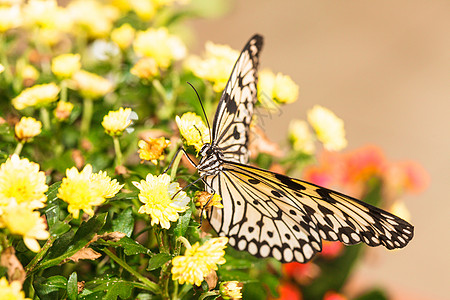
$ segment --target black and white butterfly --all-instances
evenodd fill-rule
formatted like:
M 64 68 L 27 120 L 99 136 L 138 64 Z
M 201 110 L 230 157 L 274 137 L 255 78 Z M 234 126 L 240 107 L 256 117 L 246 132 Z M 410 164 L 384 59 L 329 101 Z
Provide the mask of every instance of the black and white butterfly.
M 204 144 L 200 152 L 202 157 L 197 167 L 209 193 L 218 193 L 222 198 L 223 208 L 212 207 L 207 214 L 211 226 L 218 234 L 229 238 L 229 244 L 238 250 L 245 250 L 256 257 L 273 257 L 282 262 L 307 262 L 322 249 L 322 240 L 340 241 L 348 245 L 364 242 L 370 246 L 384 245 L 387 249 L 402 248 L 413 238 L 413 225 L 387 212 L 348 196 L 310 183 L 247 165 L 249 158 L 248 148 L 250 124 L 257 96 L 257 87 L 259 56 L 263 43 L 263 38 L 259 35 L 254 35 L 248 42 L 240 54 L 219 102 L 213 123 L 211 143 Z

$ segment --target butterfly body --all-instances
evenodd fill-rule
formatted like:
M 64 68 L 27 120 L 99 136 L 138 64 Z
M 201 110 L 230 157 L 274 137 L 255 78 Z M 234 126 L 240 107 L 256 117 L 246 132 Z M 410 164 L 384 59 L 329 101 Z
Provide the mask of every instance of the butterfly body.
M 213 122 L 211 143 L 204 144 L 200 152 L 201 159 L 197 167 L 209 193 L 218 193 L 222 199 L 223 208 L 212 207 L 207 215 L 212 228 L 221 236 L 227 236 L 231 246 L 239 250 L 245 250 L 256 257 L 273 257 L 282 262 L 306 262 L 322 249 L 322 240 L 340 241 L 348 245 L 364 242 L 370 246 L 384 245 L 387 249 L 402 248 L 413 238 L 413 225 L 389 213 L 346 195 L 303 181 L 248 165 L 248 146 L 250 125 L 257 96 L 257 71 L 263 39 L 258 34 L 251 38 L 242 51 L 236 63 L 220 100 Z

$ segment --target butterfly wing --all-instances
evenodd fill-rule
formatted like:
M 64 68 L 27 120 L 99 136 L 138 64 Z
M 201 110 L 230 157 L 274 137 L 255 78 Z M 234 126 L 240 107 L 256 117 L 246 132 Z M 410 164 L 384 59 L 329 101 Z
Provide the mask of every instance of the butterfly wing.
M 384 245 L 387 249 L 402 248 L 413 238 L 413 225 L 387 212 L 348 196 L 313 184 L 261 169 L 232 162 L 224 162 L 222 170 L 219 174 L 206 178 L 207 183 L 222 197 L 224 209 L 212 208 L 208 215 L 212 227 L 221 235 L 228 236 L 233 247 L 239 250 L 246 250 L 257 257 L 266 257 L 271 256 L 283 262 L 297 261 L 302 263 L 311 259 L 315 253 L 321 250 L 321 239 L 333 241 L 338 240 L 348 245 L 364 242 L 370 246 Z
M 248 152 L 247 147 L 249 136 L 249 126 L 252 118 L 254 105 L 257 98 L 257 70 L 259 62 L 259 55 L 263 42 L 262 36 L 258 35 L 254 35 L 248 42 L 242 51 L 233 69 L 229 79 L 219 102 L 214 119 L 212 131 L 213 137 L 212 145 L 222 152 L 226 160 L 244 163 L 248 163 Z

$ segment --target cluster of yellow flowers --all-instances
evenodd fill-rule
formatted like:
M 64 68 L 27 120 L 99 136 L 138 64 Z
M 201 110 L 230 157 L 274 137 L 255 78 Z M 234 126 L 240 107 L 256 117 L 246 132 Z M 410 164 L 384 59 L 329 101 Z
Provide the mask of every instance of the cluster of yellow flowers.
M 315 135 L 310 130 L 306 121 L 300 120 L 292 120 L 289 127 L 289 135 L 293 144 L 294 150 L 308 154 L 313 154 L 315 150 L 315 140 L 318 139 L 323 145 L 326 150 L 333 151 L 338 151 L 344 149 L 347 145 L 347 141 L 345 137 L 345 133 L 343 120 L 339 118 L 332 112 L 328 109 L 318 105 L 317 105 L 308 111 L 307 118 L 309 123 L 312 127 L 314 129 Z

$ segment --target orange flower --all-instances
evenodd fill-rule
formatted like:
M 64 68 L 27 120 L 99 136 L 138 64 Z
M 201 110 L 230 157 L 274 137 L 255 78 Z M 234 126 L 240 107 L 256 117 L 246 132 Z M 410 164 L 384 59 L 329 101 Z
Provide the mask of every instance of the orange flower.
M 342 243 L 335 241 L 327 241 L 323 240 L 322 243 L 322 250 L 320 253 L 321 256 L 328 259 L 333 259 L 340 255 L 344 249 L 344 245 Z
M 283 283 L 278 287 L 279 297 L 277 300 L 302 300 L 302 296 L 300 290 L 294 285 L 287 283 Z
M 346 300 L 347 298 L 343 295 L 339 293 L 333 291 L 329 291 L 325 293 L 323 300 Z
M 386 183 L 388 184 L 388 188 L 398 193 L 407 192 L 416 193 L 420 193 L 428 187 L 430 180 L 429 174 L 427 172 L 419 163 L 412 161 L 404 161 L 391 164 L 387 170 L 385 175 Z
M 316 265 L 310 262 L 304 264 L 296 262 L 290 262 L 292 263 L 283 264 L 282 269 L 283 273 L 287 276 L 294 279 L 297 282 L 303 284 L 308 284 L 320 274 L 320 268 Z
M 381 176 L 386 167 L 386 160 L 382 151 L 379 147 L 372 145 L 368 145 L 350 152 L 346 153 L 345 158 L 346 169 L 343 179 L 344 183 L 351 183 L 366 182 L 370 178 L 374 176 Z

